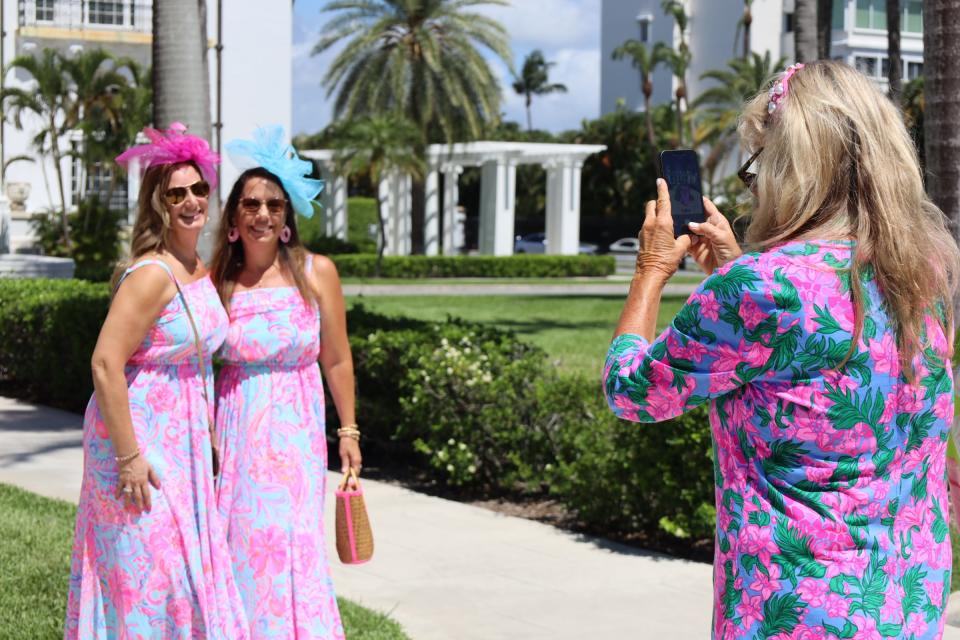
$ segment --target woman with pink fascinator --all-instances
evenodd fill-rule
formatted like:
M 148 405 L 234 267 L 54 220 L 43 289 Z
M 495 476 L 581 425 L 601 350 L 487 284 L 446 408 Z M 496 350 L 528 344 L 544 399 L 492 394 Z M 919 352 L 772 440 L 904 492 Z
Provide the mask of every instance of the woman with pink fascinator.
M 216 182 L 218 157 L 203 139 L 185 133 L 183 125 L 176 123 L 167 131 L 143 130 L 151 142 L 131 148 L 116 159 L 125 166 L 135 158 L 144 169 L 132 237 L 129 267 L 118 269 L 111 305 L 93 354 L 92 369 L 95 391 L 84 416 L 84 473 L 76 524 L 64 639 L 163 638 L 234 640 L 249 638 L 247 622 L 232 571 L 223 529 L 214 500 L 215 455 L 212 449 L 213 377 L 209 356 L 221 346 L 227 331 L 227 315 L 197 253 L 197 240 L 207 219 L 209 190 Z

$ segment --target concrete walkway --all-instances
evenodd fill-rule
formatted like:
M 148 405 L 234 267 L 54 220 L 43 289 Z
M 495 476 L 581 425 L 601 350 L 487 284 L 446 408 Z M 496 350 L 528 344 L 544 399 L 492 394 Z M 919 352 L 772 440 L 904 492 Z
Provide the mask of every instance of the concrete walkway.
M 555 640 L 593 638 L 644 638 L 699 639 L 709 637 L 712 595 L 710 566 L 652 554 L 606 541 L 562 532 L 550 526 L 420 494 L 385 483 L 366 480 L 364 485 L 376 540 L 374 561 L 357 567 L 339 564 L 331 539 L 327 541 L 337 593 L 369 607 L 384 611 L 400 622 L 413 640 Z M 0 480 L 45 495 L 76 502 L 79 492 L 82 460 L 80 416 L 0 397 Z M 960 640 L 960 629 L 949 628 L 943 638 Z M 327 509 L 327 531 L 332 533 L 333 509 Z M 331 473 L 330 486 L 338 479 Z
M 503 295 L 534 296 L 591 296 L 604 295 L 625 297 L 629 288 L 629 282 L 571 284 L 567 283 L 553 284 L 546 282 L 535 284 L 352 284 L 347 284 L 342 287 L 346 297 L 366 296 L 480 296 Z M 668 284 L 664 289 L 664 296 L 689 296 L 697 286 L 692 284 Z

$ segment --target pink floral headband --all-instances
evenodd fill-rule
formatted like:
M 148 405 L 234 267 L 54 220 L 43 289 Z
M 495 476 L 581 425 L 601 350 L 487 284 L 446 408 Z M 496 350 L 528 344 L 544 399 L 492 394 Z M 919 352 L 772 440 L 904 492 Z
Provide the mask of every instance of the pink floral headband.
M 803 63 L 798 63 L 788 67 L 781 78 L 769 89 L 768 116 L 770 116 L 777 110 L 788 93 L 789 87 L 789 80 L 793 75 L 805 66 Z
M 173 122 L 167 131 L 145 127 L 142 132 L 150 139 L 150 143 L 134 146 L 117 156 L 116 162 L 126 168 L 132 159 L 139 159 L 143 171 L 153 166 L 188 162 L 192 161 L 197 165 L 203 178 L 212 186 L 216 186 L 217 182 L 216 165 L 220 163 L 220 156 L 211 150 L 207 141 L 197 136 L 186 133 L 186 126 L 179 122 Z

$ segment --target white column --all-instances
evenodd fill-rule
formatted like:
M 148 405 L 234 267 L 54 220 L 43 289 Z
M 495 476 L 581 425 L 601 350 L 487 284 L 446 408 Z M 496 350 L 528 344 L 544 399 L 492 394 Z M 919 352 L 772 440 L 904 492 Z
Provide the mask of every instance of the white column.
M 127 206 L 128 210 L 127 221 L 129 225 L 133 225 L 137 215 L 138 202 L 141 180 L 141 170 L 139 158 L 132 158 L 127 168 Z
M 348 240 L 347 193 L 347 178 L 334 172 L 334 167 L 325 163 L 320 163 L 321 179 L 325 182 L 321 196 L 321 202 L 323 210 L 323 222 L 322 227 L 326 236 L 338 238 L 344 240 Z
M 438 170 L 432 167 L 426 176 L 425 195 L 424 238 L 424 255 L 438 255 L 440 243 L 440 207 Z
M 482 166 L 480 212 L 479 251 L 485 255 L 512 255 L 514 246 L 515 181 L 516 165 L 509 157 L 486 161 Z
M 388 173 L 381 176 L 378 186 L 378 195 L 380 199 L 384 225 L 384 232 L 383 236 L 386 240 L 386 246 L 384 249 L 384 255 L 395 255 L 394 231 L 396 224 L 396 205 L 392 186 L 394 181 L 392 173 Z M 378 237 L 378 247 L 380 240 Z
M 392 222 L 392 241 L 393 246 L 390 255 L 409 255 L 412 247 L 412 179 L 408 174 L 391 173 L 389 180 L 389 186 L 391 205 L 390 215 Z
M 12 219 L 10 212 L 10 203 L 4 194 L 0 193 L 0 254 L 11 253 Z
M 443 236 L 442 249 L 444 255 L 456 255 L 461 244 L 456 237 L 457 209 L 459 198 L 458 179 L 463 170 L 463 166 L 455 165 L 448 165 L 443 168 Z
M 581 161 L 564 160 L 546 165 L 547 175 L 546 216 L 546 254 L 577 255 L 579 247 L 580 208 Z

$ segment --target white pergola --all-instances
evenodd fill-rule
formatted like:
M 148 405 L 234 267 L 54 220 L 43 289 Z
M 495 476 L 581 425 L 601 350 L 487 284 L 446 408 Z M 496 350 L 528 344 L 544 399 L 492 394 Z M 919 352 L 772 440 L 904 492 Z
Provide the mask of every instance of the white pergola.
M 481 182 L 479 252 L 486 255 L 512 255 L 514 247 L 514 227 L 516 167 L 525 164 L 540 164 L 546 171 L 546 252 L 553 254 L 576 255 L 579 247 L 581 169 L 585 158 L 606 148 L 600 145 L 481 141 L 468 143 L 429 145 L 427 154 L 426 197 L 424 238 L 426 255 L 455 254 L 457 250 L 455 219 L 459 197 L 458 180 L 465 166 L 481 166 Z M 388 255 L 408 255 L 411 250 L 411 176 L 396 173 L 384 177 L 379 184 L 379 193 L 383 206 Z M 300 155 L 318 162 L 325 185 L 323 196 L 325 230 L 328 235 L 347 239 L 347 179 L 336 172 L 332 150 L 307 150 Z M 440 177 L 443 173 L 443 223 L 441 231 Z

